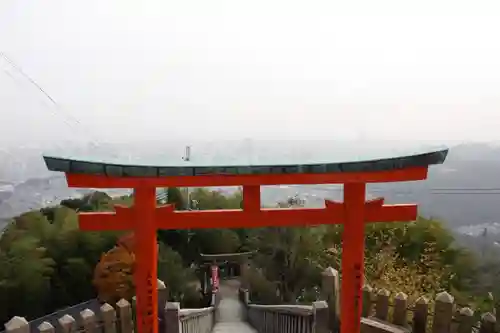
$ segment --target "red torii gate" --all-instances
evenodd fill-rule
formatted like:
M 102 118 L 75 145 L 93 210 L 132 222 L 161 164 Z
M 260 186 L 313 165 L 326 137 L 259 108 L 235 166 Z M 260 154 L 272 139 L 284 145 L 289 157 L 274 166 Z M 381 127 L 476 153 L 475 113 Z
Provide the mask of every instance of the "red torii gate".
M 93 188 L 134 188 L 134 204 L 131 208 L 118 206 L 115 212 L 97 213 L 80 213 L 80 229 L 88 231 L 115 230 L 133 230 L 136 238 L 136 269 L 134 277 L 136 288 L 137 324 L 139 333 L 158 333 L 157 285 L 157 258 L 156 229 L 237 228 L 245 228 L 271 226 L 296 226 L 330 224 L 344 224 L 341 293 L 341 331 L 345 333 L 359 333 L 361 313 L 361 291 L 364 269 L 364 223 L 416 220 L 418 207 L 414 204 L 385 206 L 380 198 L 365 203 L 366 183 L 413 181 L 426 179 L 429 165 L 443 163 L 449 150 L 445 149 L 423 154 L 361 162 L 303 165 L 226 167 L 222 166 L 204 167 L 153 167 L 110 164 L 52 157 L 44 157 L 49 170 L 66 172 L 68 187 Z M 156 207 L 156 187 L 190 187 L 195 186 L 243 186 L 243 210 L 174 211 L 173 205 Z M 344 183 L 344 203 L 339 203 L 325 200 L 325 208 L 261 209 L 260 186 L 286 184 L 335 184 Z

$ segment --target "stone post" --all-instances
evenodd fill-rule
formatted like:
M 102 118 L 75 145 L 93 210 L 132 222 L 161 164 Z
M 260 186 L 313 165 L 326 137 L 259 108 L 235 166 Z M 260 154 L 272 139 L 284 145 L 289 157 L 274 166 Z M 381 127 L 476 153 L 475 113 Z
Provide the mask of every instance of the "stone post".
M 240 276 L 241 286 L 243 289 L 247 289 L 249 288 L 248 283 L 248 262 L 247 260 L 243 260 L 240 264 Z
M 413 317 L 413 333 L 425 333 L 426 331 L 428 314 L 429 312 L 429 306 L 428 301 L 425 297 L 421 296 L 416 301 Z
M 402 326 L 406 327 L 408 324 L 407 314 L 408 300 L 408 296 L 404 293 L 400 292 L 395 296 L 394 300 L 393 319 L 393 323 L 396 325 Z
M 5 331 L 8 333 L 29 333 L 30 331 L 30 327 L 28 321 L 23 317 L 21 317 L 15 316 L 3 326 L 5 326 Z
M 329 315 L 329 309 L 328 305 L 326 301 L 317 301 L 312 304 L 313 310 L 314 324 L 313 333 L 329 333 L 330 331 L 329 324 L 330 326 Z
M 159 314 L 161 317 L 161 313 L 165 308 L 166 304 L 168 300 L 168 291 L 167 287 L 163 281 L 158 279 L 157 283 L 158 285 L 158 308 Z
M 385 321 L 387 320 L 389 312 L 389 308 L 390 292 L 385 289 L 381 289 L 377 292 L 377 296 L 375 308 L 375 317 L 378 319 Z
M 480 331 L 478 332 L 483 333 L 494 333 L 495 331 L 496 318 L 495 317 L 492 313 L 488 312 L 481 317 Z
M 116 311 L 110 304 L 106 303 L 100 307 L 100 310 L 101 314 L 103 329 L 104 327 L 104 333 L 115 333 L 117 332 L 116 321 L 117 320 Z
M 203 266 L 202 270 L 202 274 L 201 283 L 201 289 L 204 295 L 206 294 L 207 288 L 207 284 L 206 279 L 207 279 L 206 275 L 207 275 L 206 271 Z
M 250 302 L 249 293 L 250 292 L 246 289 L 240 288 L 239 293 L 239 300 L 246 306 L 248 306 Z
M 176 302 L 168 302 L 166 303 L 165 312 L 165 332 L 168 333 L 180 333 L 181 331 L 180 319 L 179 315 L 180 309 L 180 303 Z
M 322 299 L 325 300 L 328 305 L 329 319 L 329 327 L 332 332 L 337 331 L 339 326 L 340 320 L 340 311 L 339 298 L 340 294 L 339 281 L 339 276 L 338 271 L 328 266 L 322 274 Z
M 460 308 L 459 317 L 459 324 L 457 329 L 457 333 L 469 333 L 473 332 L 474 320 L 474 316 L 473 318 L 474 312 L 469 307 L 465 307 L 461 309 Z
M 57 320 L 60 328 L 60 332 L 64 333 L 68 333 L 73 332 L 77 330 L 76 325 L 76 320 L 71 316 L 67 314 L 66 314 Z M 126 330 L 122 330 L 122 332 L 129 333 L 132 331 L 128 331 L 125 329 Z M 117 307 L 119 305 L 120 301 L 117 303 Z M 130 305 L 129 303 L 129 307 L 130 309 Z
M 38 331 L 41 333 L 55 333 L 55 329 L 53 325 L 49 322 L 45 321 L 38 326 Z
M 432 333 L 438 333 L 449 332 L 453 316 L 453 306 L 454 300 L 453 296 L 446 292 L 441 292 L 436 296 L 434 308 L 434 314 L 432 326 Z

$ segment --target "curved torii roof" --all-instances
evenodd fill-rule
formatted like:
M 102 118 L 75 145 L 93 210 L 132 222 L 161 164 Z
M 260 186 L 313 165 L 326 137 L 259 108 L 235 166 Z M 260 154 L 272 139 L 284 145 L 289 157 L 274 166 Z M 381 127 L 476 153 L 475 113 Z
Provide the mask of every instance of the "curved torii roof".
M 224 142 L 215 143 L 210 146 L 192 146 L 190 161 L 182 160 L 183 153 L 180 148 L 176 150 L 168 149 L 164 153 L 158 146 L 158 153 L 149 156 L 145 153 L 130 154 L 111 151 L 97 151 L 89 155 L 79 155 L 72 152 L 45 154 L 44 159 L 49 170 L 70 173 L 119 177 L 199 176 L 215 175 L 312 174 L 350 172 L 388 171 L 414 167 L 425 167 L 430 165 L 443 163 L 448 153 L 448 148 L 417 145 L 396 149 L 374 144 L 361 144 L 354 146 L 324 144 L 324 145 L 301 143 L 300 148 L 271 141 L 268 145 L 255 149 L 237 149 L 237 144 L 232 147 Z

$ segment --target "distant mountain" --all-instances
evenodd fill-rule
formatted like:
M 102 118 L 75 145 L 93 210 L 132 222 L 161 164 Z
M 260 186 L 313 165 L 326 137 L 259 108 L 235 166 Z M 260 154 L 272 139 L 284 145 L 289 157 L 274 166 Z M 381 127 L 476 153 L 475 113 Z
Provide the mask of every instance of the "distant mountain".
M 420 204 L 422 215 L 440 218 L 454 228 L 467 225 L 477 225 L 500 221 L 500 147 L 483 144 L 472 144 L 453 147 L 445 163 L 440 166 L 434 166 L 430 168 L 428 179 L 424 182 L 380 185 L 381 192 L 389 201 L 397 203 L 414 200 Z
M 0 149 L 0 157 L 3 161 L 0 165 L 0 231 L 4 228 L 11 218 L 31 210 L 57 204 L 63 199 L 81 196 L 92 191 L 88 189 L 80 189 L 68 188 L 64 175 L 61 173 L 56 173 L 48 171 L 42 157 L 43 149 L 35 146 L 16 148 Z M 75 151 L 82 150 L 91 152 L 92 147 L 87 145 L 74 146 Z M 129 190 L 107 190 L 108 193 L 118 195 L 129 192 Z
M 500 146 L 495 144 L 484 144 L 465 144 L 452 147 L 444 165 L 431 167 L 428 179 L 422 182 L 412 182 L 369 185 L 368 190 L 371 197 L 384 196 L 389 203 L 418 203 L 421 215 L 440 218 L 454 229 L 464 226 L 471 226 L 500 222 Z M 68 188 L 62 174 L 48 172 L 42 160 L 42 149 L 35 147 L 26 147 L 20 149 L 0 150 L 0 157 L 5 163 L 0 164 L 0 219 L 9 218 L 31 209 L 38 208 L 61 200 L 68 197 L 79 196 L 88 191 Z M 113 150 L 121 158 L 126 155 L 131 162 L 137 161 L 136 156 L 158 156 L 158 162 L 165 155 L 182 157 L 184 152 L 184 144 L 177 142 L 159 143 L 158 142 L 130 144 L 109 144 L 96 146 L 88 145 L 71 146 L 67 144 L 63 149 L 82 156 L 104 155 Z M 298 186 L 265 187 L 262 195 L 264 204 L 271 205 L 297 193 L 306 199 L 307 204 L 311 206 L 322 206 L 325 198 L 342 200 L 341 187 L 330 185 L 316 186 Z M 242 146 L 236 143 L 228 144 L 222 160 L 230 160 L 232 155 L 237 155 L 250 149 L 265 148 L 265 141 L 252 146 L 248 141 L 244 141 Z M 499 190 L 487 192 L 451 191 L 447 189 L 478 189 L 495 188 Z M 198 145 L 194 153 L 210 149 L 210 142 Z M 299 145 L 294 149 L 306 149 Z M 318 147 L 323 144 L 318 140 Z M 359 144 L 352 142 L 352 147 Z M 312 153 L 306 150 L 305 155 Z M 309 150 L 312 142 L 308 143 Z
M 51 173 L 47 169 L 44 164 L 42 158 L 41 150 L 33 147 L 20 147 L 22 148 L 0 149 L 0 185 L 7 185 L 20 183 L 32 178 L 40 178 L 49 177 Z

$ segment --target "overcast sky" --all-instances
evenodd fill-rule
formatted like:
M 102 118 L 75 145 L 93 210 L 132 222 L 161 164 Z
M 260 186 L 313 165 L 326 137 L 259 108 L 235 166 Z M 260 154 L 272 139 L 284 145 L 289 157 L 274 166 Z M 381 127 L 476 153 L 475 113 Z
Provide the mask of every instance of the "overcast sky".
M 450 140 L 500 140 L 500 2 L 481 0 L 334 0 L 317 1 L 267 0 L 178 0 L 174 1 L 88 0 L 0 0 L 0 49 L 48 92 L 61 106 L 57 109 L 9 64 L 0 58 L 0 129 L 3 139 L 34 141 L 66 138 L 70 140 L 91 137 L 101 142 L 174 137 L 244 138 L 288 138 Z

